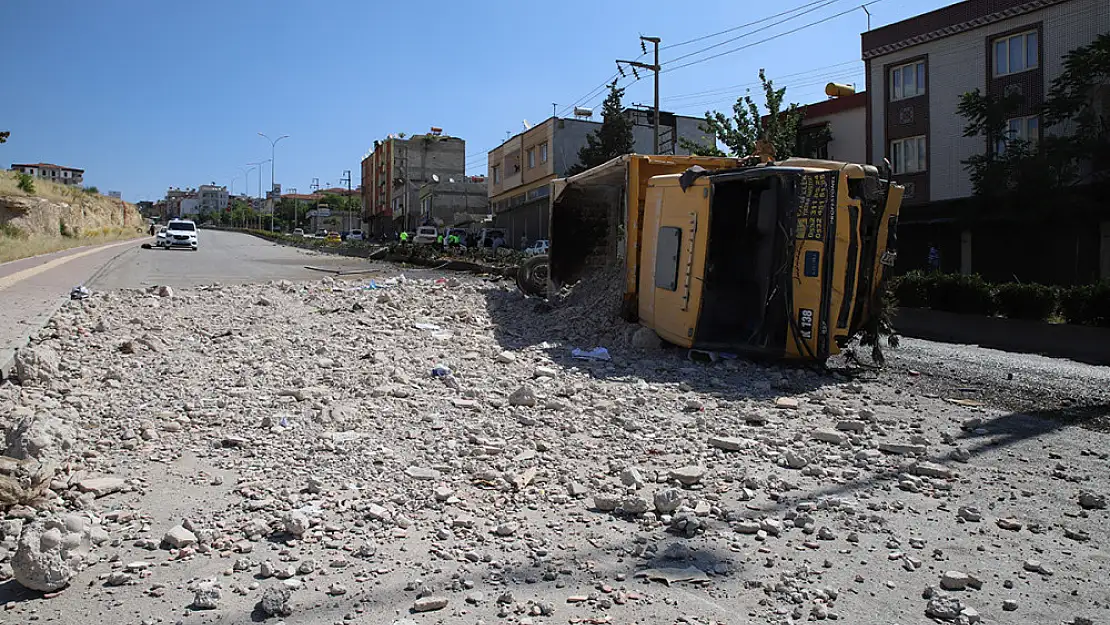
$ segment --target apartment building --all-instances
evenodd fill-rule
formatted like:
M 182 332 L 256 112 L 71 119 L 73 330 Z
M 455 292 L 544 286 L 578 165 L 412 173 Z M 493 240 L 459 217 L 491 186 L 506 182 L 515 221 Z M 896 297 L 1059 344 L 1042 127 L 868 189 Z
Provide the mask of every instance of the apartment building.
M 548 200 L 553 179 L 564 176 L 569 169 L 578 164 L 578 152 L 586 143 L 586 137 L 600 128 L 602 123 L 585 119 L 552 117 L 512 137 L 489 152 L 487 181 L 489 202 L 498 227 L 507 228 L 510 242 L 548 237 Z M 666 154 L 690 154 L 681 147 L 681 138 L 706 146 L 714 139 L 700 128 L 703 118 L 676 115 L 668 112 L 660 112 L 660 152 Z M 630 108 L 624 111 L 633 121 L 634 152 L 649 155 L 653 150 L 653 111 Z
M 825 144 L 818 147 L 812 157 L 838 161 L 860 163 L 869 163 L 866 138 L 867 116 L 867 92 L 860 92 L 806 105 L 799 132 L 801 142 L 805 142 L 805 135 L 816 135 L 827 128 L 832 138 Z
M 956 113 L 961 95 L 976 89 L 985 94 L 1020 94 L 1020 108 L 1007 124 L 1011 136 L 1037 141 L 1059 129 L 1045 128 L 1038 113 L 1054 78 L 1061 74 L 1063 55 L 1110 30 L 1110 3 L 1105 0 L 967 0 L 862 34 L 862 55 L 866 66 L 868 123 L 866 127 L 868 162 L 890 159 L 896 179 L 906 186 L 901 235 L 904 259 L 912 268 L 931 242 L 941 248 L 944 269 L 995 274 L 1008 280 L 1019 274 L 1027 279 L 1053 282 L 1086 281 L 1094 273 L 1110 276 L 1110 230 L 1108 222 L 1035 227 L 1001 214 L 995 224 L 968 224 L 968 201 L 974 191 L 964 160 L 1004 146 L 991 146 L 981 137 L 963 137 L 966 120 Z M 1013 258 L 1014 243 L 1033 238 L 1045 257 L 1061 258 L 1058 267 L 1032 265 L 1032 259 Z M 1067 265 L 1087 268 L 1066 270 Z
M 432 181 L 421 186 L 419 194 L 421 224 L 427 222 L 439 226 L 453 226 L 463 223 L 468 223 L 477 218 L 484 217 L 487 212 L 488 203 L 486 178 L 482 176 L 440 177 L 435 175 Z
M 213 184 L 201 185 L 197 188 L 196 193 L 198 212 L 203 213 L 207 212 L 214 213 L 223 211 L 229 206 L 229 194 L 226 186 L 220 186 Z
M 433 127 L 428 134 L 406 137 L 391 134 L 384 140 L 374 142 L 374 149 L 361 162 L 361 190 L 364 208 L 372 234 L 392 233 L 405 229 L 411 230 L 420 225 L 420 186 L 432 181 L 433 173 L 443 179 L 454 177 L 463 178 L 465 170 L 465 141 L 460 138 L 443 135 L 441 129 Z
M 41 179 L 61 184 L 79 186 L 83 184 L 83 178 L 84 170 L 45 163 L 34 163 L 32 164 L 11 164 L 11 171 L 22 173 Z

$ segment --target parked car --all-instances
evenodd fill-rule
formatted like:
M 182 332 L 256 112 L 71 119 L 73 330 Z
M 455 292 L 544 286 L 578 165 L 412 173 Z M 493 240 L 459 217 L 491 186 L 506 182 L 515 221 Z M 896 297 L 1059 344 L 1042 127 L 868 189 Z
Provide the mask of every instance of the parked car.
M 341 242 L 342 240 L 340 234 L 337 232 L 333 231 L 327 233 L 325 238 L 327 242 Z
M 163 226 L 158 229 L 156 235 L 156 241 L 155 245 L 158 247 L 164 247 L 166 244 L 168 227 Z
M 529 256 L 544 255 L 548 253 L 549 247 L 549 240 L 536 240 L 531 246 L 523 250 L 524 254 Z
M 417 244 L 434 244 L 437 242 L 438 234 L 437 228 L 432 226 L 422 226 L 417 229 L 413 242 Z
M 304 237 L 305 235 L 305 231 L 301 228 L 297 228 L 292 231 L 292 236 L 297 236 Z
M 347 240 L 354 241 L 364 241 L 364 236 L 363 231 L 359 229 L 355 229 L 348 232 Z
M 325 229 L 318 229 L 315 233 L 315 237 L 318 238 L 326 238 L 328 235 L 328 231 Z
M 195 251 L 198 247 L 197 227 L 194 221 L 188 220 L 171 220 L 167 225 L 166 241 L 165 248 L 182 247 L 190 248 Z

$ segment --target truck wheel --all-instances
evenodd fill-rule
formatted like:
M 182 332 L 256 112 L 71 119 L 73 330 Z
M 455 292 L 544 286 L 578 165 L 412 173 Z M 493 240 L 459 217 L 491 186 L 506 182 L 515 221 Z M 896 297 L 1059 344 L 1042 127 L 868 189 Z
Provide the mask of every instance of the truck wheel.
M 532 257 L 524 262 L 517 270 L 516 281 L 519 289 L 528 296 L 542 296 L 546 295 L 549 270 L 549 258 L 545 255 Z

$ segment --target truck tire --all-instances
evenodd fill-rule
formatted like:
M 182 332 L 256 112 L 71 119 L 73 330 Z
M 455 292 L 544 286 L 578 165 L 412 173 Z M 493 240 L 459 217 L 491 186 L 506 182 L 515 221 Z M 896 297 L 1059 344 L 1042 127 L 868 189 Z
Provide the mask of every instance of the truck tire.
M 517 270 L 516 281 L 519 289 L 525 294 L 531 296 L 546 296 L 549 268 L 549 263 L 547 255 L 533 257 L 524 262 Z

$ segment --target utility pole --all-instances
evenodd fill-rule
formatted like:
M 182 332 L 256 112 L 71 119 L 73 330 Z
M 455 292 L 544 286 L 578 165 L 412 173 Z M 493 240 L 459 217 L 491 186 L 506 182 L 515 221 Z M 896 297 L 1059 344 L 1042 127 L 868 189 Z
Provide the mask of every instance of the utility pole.
M 345 220 L 346 222 L 346 230 L 349 234 L 351 230 L 350 206 L 351 188 L 351 171 L 346 169 L 343 173 L 345 177 L 340 178 L 341 183 L 345 181 L 347 184 L 347 203 Z
M 557 103 L 552 103 L 553 109 L 553 117 L 556 117 L 557 115 Z
M 659 154 L 659 77 L 660 73 L 659 52 L 659 44 L 661 39 L 657 37 L 640 36 L 642 52 L 647 53 L 645 42 L 654 43 L 654 63 L 650 65 L 636 61 L 616 60 L 618 70 L 623 77 L 624 75 L 622 64 L 630 66 L 637 79 L 639 78 L 636 68 L 645 69 L 654 72 L 654 113 L 653 136 L 653 154 Z

